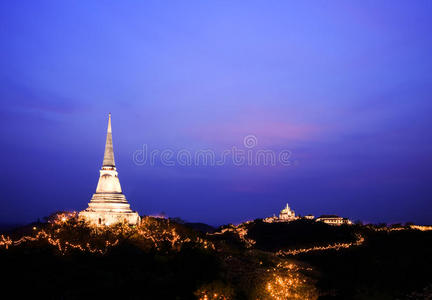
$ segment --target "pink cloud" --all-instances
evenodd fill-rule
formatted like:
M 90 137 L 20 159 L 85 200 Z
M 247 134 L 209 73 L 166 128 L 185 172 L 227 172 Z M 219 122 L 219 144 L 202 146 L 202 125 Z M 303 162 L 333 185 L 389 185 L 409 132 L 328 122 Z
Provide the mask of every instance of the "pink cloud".
M 309 141 L 317 138 L 322 132 L 323 128 L 315 124 L 307 123 L 303 123 L 295 120 L 289 121 L 285 121 L 280 114 L 273 112 L 245 113 L 243 116 L 223 121 L 213 121 L 211 123 L 204 124 L 198 127 L 189 128 L 186 133 L 197 139 L 201 142 L 207 143 L 213 146 L 218 146 L 237 145 L 242 146 L 244 137 L 248 135 L 255 135 L 258 141 L 258 147 L 265 147 L 283 145 L 294 142 Z

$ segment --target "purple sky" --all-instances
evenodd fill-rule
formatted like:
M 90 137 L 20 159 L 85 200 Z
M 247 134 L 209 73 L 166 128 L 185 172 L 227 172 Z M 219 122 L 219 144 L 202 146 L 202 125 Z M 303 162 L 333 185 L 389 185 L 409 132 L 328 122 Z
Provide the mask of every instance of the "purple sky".
M 164 212 L 169 216 L 212 224 L 233 223 L 277 213 L 287 201 L 299 214 L 335 214 L 370 222 L 401 222 L 432 223 L 432 133 L 432 1 L 386 1 L 207 1 L 47 1 L 1 2 L 0 7 L 0 146 L 2 160 L 0 210 L 0 222 L 27 222 L 59 210 L 83 210 L 96 187 L 103 156 L 108 111 L 112 113 L 115 157 L 123 190 L 133 209 L 143 215 Z M 145 144 L 151 149 L 189 150 L 213 149 L 217 154 L 234 146 L 245 150 L 242 139 L 248 134 L 256 135 L 259 144 L 253 150 L 291 151 L 292 166 L 235 166 L 230 162 L 222 166 L 136 165 L 132 155 Z

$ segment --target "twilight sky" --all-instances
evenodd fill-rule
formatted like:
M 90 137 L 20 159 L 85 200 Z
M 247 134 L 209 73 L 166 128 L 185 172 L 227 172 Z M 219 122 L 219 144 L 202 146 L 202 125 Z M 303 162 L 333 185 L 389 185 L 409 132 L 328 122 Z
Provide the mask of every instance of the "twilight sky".
M 112 113 L 114 151 L 121 184 L 132 207 L 142 215 L 164 212 L 169 216 L 213 224 L 234 223 L 277 213 L 287 202 L 300 214 L 336 214 L 369 222 L 401 222 L 432 223 L 432 117 L 432 1 L 366 1 L 19 1 L 3 1 L 0 5 L 0 145 L 2 160 L 0 210 L 0 222 L 29 222 L 58 210 L 83 210 L 95 190 L 103 157 L 108 112 Z M 290 151 L 291 166 L 238 165 L 228 162 L 219 166 L 197 164 L 166 166 L 157 159 L 154 164 L 136 165 L 133 154 L 145 145 L 150 149 L 196 152 L 205 149 L 212 149 L 217 156 L 233 147 L 246 150 L 242 139 L 253 134 L 259 143 L 252 150 Z

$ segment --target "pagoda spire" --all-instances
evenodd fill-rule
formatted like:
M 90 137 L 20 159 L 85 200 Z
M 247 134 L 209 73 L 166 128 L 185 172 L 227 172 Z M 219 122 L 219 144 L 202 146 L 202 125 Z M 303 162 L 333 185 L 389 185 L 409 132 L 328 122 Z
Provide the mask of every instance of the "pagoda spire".
M 106 141 L 105 150 L 104 154 L 103 165 L 102 167 L 108 167 L 115 168 L 114 154 L 113 149 L 112 137 L 111 120 L 111 113 L 109 113 L 108 123 Z
M 99 173 L 100 173 L 96 191 L 93 195 L 89 203 L 87 208 L 79 213 L 79 218 L 82 219 L 92 225 L 101 226 L 106 226 L 121 223 L 126 223 L 132 225 L 136 225 L 140 223 L 140 217 L 138 213 L 131 210 L 130 206 L 125 196 L 122 192 L 117 170 L 115 166 L 112 139 L 111 118 L 111 114 L 109 114 L 105 149 L 103 165 Z

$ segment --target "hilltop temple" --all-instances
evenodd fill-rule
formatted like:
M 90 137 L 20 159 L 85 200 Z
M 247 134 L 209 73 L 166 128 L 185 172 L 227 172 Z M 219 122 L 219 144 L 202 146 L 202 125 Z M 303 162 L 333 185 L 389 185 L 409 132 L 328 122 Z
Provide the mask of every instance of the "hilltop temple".
M 88 208 L 79 213 L 79 217 L 92 225 L 101 226 L 105 225 L 106 226 L 118 223 L 126 223 L 132 225 L 137 225 L 140 221 L 140 217 L 138 213 L 131 210 L 130 206 L 125 196 L 122 192 L 117 171 L 115 165 L 112 138 L 111 119 L 111 114 L 109 114 L 105 149 L 103 163 L 102 167 L 100 171 L 100 175 L 96 190 L 88 205 Z
M 289 222 L 295 220 L 297 220 L 299 217 L 295 215 L 295 212 L 289 207 L 288 202 L 285 207 L 285 208 L 282 209 L 279 214 L 279 217 L 273 215 L 273 217 L 266 218 L 262 221 L 269 223 L 278 222 Z
M 279 220 L 282 221 L 291 221 L 297 219 L 296 215 L 295 217 L 295 212 L 289 207 L 288 203 L 287 203 L 285 208 L 280 211 L 279 216 Z
M 336 226 L 345 224 L 350 225 L 353 223 L 347 218 L 345 218 L 335 215 L 322 215 L 316 219 L 316 221 L 321 222 L 323 222 L 329 225 L 336 225 Z
M 345 225 L 350 225 L 353 223 L 347 218 L 340 217 L 336 215 L 322 215 L 316 219 L 314 215 L 307 215 L 302 217 L 300 216 L 296 216 L 294 210 L 291 209 L 287 203 L 286 207 L 281 210 L 278 217 L 274 214 L 272 217 L 264 218 L 263 221 L 268 223 L 279 222 L 289 222 L 300 219 L 309 220 L 313 220 L 317 222 L 321 222 L 325 223 L 329 225 L 335 225 L 337 226 L 347 224 Z

